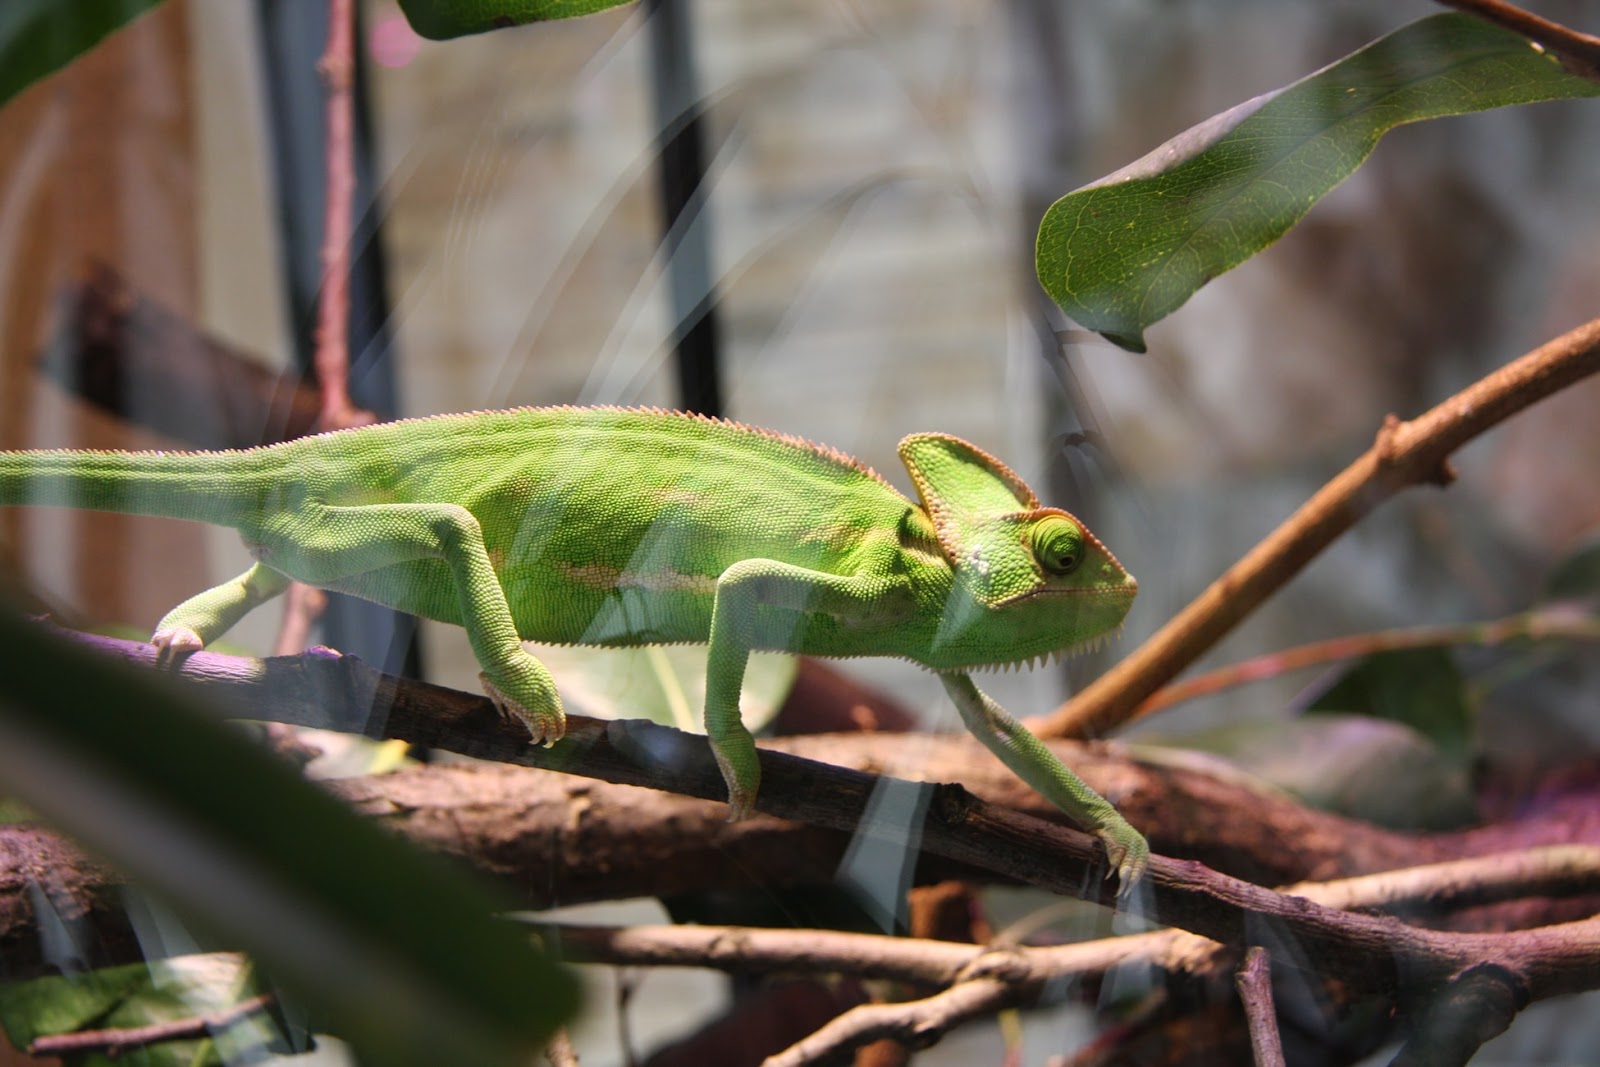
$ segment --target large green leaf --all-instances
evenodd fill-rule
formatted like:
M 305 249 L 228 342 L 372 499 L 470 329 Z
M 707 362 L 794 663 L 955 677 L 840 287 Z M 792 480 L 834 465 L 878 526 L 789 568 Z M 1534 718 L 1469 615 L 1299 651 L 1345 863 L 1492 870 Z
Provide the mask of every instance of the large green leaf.
M 0 106 L 29 85 L 61 68 L 115 30 L 156 5 L 162 0 L 5 0 L 0 5 Z
M 412 28 L 420 35 L 434 39 L 446 39 L 534 22 L 571 18 L 595 13 L 621 5 L 632 0 L 399 0 L 401 8 Z
M 1036 270 L 1044 288 L 1074 320 L 1127 350 L 1144 351 L 1143 330 L 1182 305 L 1200 286 L 1266 248 L 1363 162 L 1384 133 L 1401 124 L 1516 104 L 1600 95 L 1600 84 L 1566 73 L 1554 59 L 1515 34 L 1462 14 L 1440 14 L 1412 23 L 1289 87 L 1250 100 L 1189 130 L 1127 167 L 1057 201 L 1041 221 L 1036 244 Z
M 422 1067 L 442 1063 L 520 1064 L 576 1005 L 574 983 L 492 913 L 494 903 L 445 865 L 361 819 L 155 677 L 70 645 L 0 606 L 0 790 L 15 796 L 164 898 L 201 931 L 250 952 L 325 1017 L 328 1030 L 352 1041 L 367 1063 Z

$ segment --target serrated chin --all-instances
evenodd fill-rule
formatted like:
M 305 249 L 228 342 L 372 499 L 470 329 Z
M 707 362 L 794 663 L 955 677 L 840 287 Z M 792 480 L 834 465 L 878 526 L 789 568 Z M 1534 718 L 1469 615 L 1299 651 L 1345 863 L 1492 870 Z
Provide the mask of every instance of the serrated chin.
M 1007 672 L 1024 669 L 1041 667 L 1100 650 L 1122 635 L 1123 625 L 1119 624 L 1116 628 L 1064 647 L 1031 657 L 980 665 L 962 669 L 980 672 Z

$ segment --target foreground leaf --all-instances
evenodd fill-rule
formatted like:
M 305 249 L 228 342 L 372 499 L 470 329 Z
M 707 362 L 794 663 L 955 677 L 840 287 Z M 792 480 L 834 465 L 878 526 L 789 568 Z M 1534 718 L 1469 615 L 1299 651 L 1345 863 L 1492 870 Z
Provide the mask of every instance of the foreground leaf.
M 157 0 L 5 0 L 0 5 L 0 106 L 36 81 L 60 69 L 115 30 L 161 2 Z
M 419 35 L 434 39 L 446 39 L 535 22 L 563 19 L 592 14 L 624 4 L 632 0 L 399 0 L 400 6 L 410 25 Z
M 575 1006 L 575 985 L 508 926 L 492 918 L 492 903 L 442 864 L 356 816 L 155 676 L 93 655 L 0 608 L 0 791 L 15 796 L 162 897 L 204 933 L 249 951 L 320 1014 L 330 1031 L 352 1041 L 365 1063 L 420 1066 L 443 1063 L 507 1064 L 524 1062 Z
M 1364 161 L 1384 132 L 1406 123 L 1524 103 L 1600 95 L 1600 84 L 1564 72 L 1556 61 L 1517 35 L 1461 13 L 1421 19 L 1284 89 L 1255 98 L 1192 128 L 1129 166 L 1059 200 L 1047 211 L 1037 235 L 1036 268 L 1042 285 L 1072 319 L 1129 351 L 1144 352 L 1143 330 L 1184 304 L 1202 285 L 1268 247 Z

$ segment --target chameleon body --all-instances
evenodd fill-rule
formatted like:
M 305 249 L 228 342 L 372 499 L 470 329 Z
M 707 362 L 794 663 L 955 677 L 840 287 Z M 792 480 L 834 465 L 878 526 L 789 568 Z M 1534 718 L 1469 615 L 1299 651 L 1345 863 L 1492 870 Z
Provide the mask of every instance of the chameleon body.
M 52 505 L 198 520 L 238 529 L 257 561 L 247 572 L 176 607 L 151 637 L 165 659 L 202 647 L 295 579 L 466 628 L 490 698 L 546 745 L 563 736 L 564 713 L 553 679 L 520 640 L 607 646 L 708 642 L 705 725 L 737 818 L 751 811 L 760 779 L 755 747 L 739 716 L 739 693 L 750 650 L 782 650 L 820 656 L 899 656 L 938 671 L 968 728 L 1028 783 L 1103 840 L 1125 892 L 1148 859 L 1145 840 L 1005 711 L 975 688 L 965 670 L 1029 662 L 1092 644 L 1120 626 L 1138 586 L 1107 549 L 1069 513 L 1047 507 L 1004 465 L 963 440 L 940 434 L 908 435 L 898 446 L 920 498 L 920 507 L 851 457 L 801 440 L 717 419 L 664 411 L 611 408 L 543 408 L 434 416 L 333 432 L 248 450 L 214 452 L 0 451 L 0 505 Z

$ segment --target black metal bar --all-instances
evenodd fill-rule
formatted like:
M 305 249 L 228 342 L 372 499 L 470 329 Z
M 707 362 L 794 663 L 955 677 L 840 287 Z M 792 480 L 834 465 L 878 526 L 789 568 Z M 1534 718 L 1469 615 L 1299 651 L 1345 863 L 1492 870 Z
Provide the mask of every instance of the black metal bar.
M 711 267 L 709 193 L 705 183 L 704 117 L 698 89 L 693 48 L 692 14 L 687 0 L 646 0 L 655 110 L 658 132 L 658 173 L 663 222 L 663 246 L 671 298 L 680 402 L 685 409 L 713 415 L 722 413 L 716 287 Z

